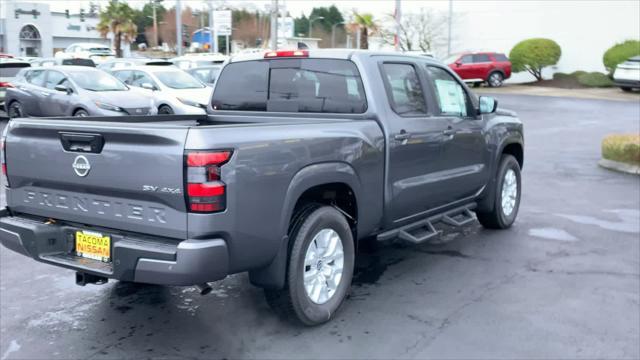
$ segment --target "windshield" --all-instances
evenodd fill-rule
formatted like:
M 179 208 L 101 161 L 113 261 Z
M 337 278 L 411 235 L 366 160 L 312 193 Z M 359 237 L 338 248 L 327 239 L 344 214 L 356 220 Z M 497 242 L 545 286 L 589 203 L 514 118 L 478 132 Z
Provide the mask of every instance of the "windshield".
M 94 53 L 110 53 L 111 51 L 109 48 L 105 47 L 95 47 L 89 49 L 89 52 Z
M 184 72 L 174 71 L 160 71 L 154 73 L 157 78 L 166 86 L 170 88 L 177 89 L 183 89 L 202 88 L 206 86 L 192 76 Z
M 78 86 L 84 89 L 92 91 L 123 91 L 128 90 L 125 84 L 114 77 L 101 71 L 68 71 L 69 76 L 75 81 Z

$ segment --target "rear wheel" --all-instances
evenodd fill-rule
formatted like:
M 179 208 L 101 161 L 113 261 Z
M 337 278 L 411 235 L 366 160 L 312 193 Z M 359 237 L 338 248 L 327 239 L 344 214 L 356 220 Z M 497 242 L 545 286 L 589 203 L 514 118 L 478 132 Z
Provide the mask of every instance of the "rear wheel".
M 78 109 L 80 110 L 76 110 L 74 114 L 75 117 L 85 117 L 89 116 L 88 112 L 87 111 L 83 109 Z
M 630 87 L 621 87 L 622 90 L 626 92 L 631 92 L 632 90 L 632 88 Z
M 167 115 L 174 114 L 174 113 L 171 107 L 167 105 L 161 105 L 158 109 L 158 114 L 161 115 Z
M 506 154 L 502 156 L 495 182 L 494 201 L 493 210 L 484 212 L 480 211 L 476 212 L 479 221 L 485 228 L 498 229 L 504 229 L 510 227 L 515 221 L 519 208 L 521 193 L 521 178 L 520 167 L 516 159 L 511 155 Z
M 353 238 L 350 227 L 345 218 L 339 211 L 330 206 L 313 205 L 304 209 L 296 217 L 290 233 L 291 248 L 289 254 L 285 288 L 280 290 L 264 290 L 268 304 L 281 316 L 290 319 L 296 319 L 308 326 L 318 325 L 330 320 L 343 302 L 350 288 L 353 274 L 355 251 Z
M 9 118 L 16 118 L 23 117 L 24 115 L 23 109 L 21 103 L 18 101 L 13 101 L 9 106 L 8 110 L 8 114 L 7 114 Z
M 488 76 L 487 82 L 490 87 L 498 87 L 502 86 L 504 78 L 501 72 L 495 71 Z

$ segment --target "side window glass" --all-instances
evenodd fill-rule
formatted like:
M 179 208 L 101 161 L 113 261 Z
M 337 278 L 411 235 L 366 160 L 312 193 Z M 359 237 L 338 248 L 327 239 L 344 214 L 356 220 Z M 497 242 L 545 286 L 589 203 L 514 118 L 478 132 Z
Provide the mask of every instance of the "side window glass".
M 490 62 L 489 56 L 486 54 L 475 54 L 477 55 L 473 55 L 473 62 L 475 63 L 479 63 Z
M 441 114 L 465 117 L 469 115 L 470 102 L 463 87 L 454 78 L 454 77 L 445 70 L 438 67 L 431 66 L 427 66 L 431 82 L 433 86 Z
M 468 64 L 473 62 L 473 56 L 471 55 L 465 55 L 460 58 L 460 62 L 463 64 Z
M 114 74 L 115 77 L 126 84 L 130 85 L 131 83 L 130 79 L 131 71 L 119 71 Z
M 59 84 L 64 80 L 65 80 L 65 76 L 61 73 L 57 71 L 49 71 L 48 74 L 45 84 L 45 87 L 49 89 L 54 90 L 55 86 Z
M 26 81 L 31 84 L 38 86 L 43 86 L 44 80 L 45 71 L 43 70 L 33 70 L 28 72 L 25 76 Z
M 398 115 L 405 116 L 418 116 L 426 114 L 426 105 L 423 91 L 415 67 L 409 64 L 383 63 L 384 75 L 384 79 L 392 108 Z
M 133 77 L 131 83 L 132 86 L 142 87 L 142 84 L 147 83 L 151 84 L 151 85 L 155 86 L 155 84 L 153 80 L 146 74 L 140 71 L 136 71 L 134 72 L 133 73 Z

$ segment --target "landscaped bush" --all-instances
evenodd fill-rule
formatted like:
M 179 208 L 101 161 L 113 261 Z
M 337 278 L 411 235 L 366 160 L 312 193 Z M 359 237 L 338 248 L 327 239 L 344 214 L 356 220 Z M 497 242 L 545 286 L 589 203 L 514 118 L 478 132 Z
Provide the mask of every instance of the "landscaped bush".
M 602 158 L 627 163 L 640 166 L 640 134 L 618 134 L 616 135 L 610 135 L 605 138 L 602 143 Z
M 515 45 L 511 51 L 509 57 L 512 64 L 512 70 L 515 72 L 529 71 L 538 81 L 542 81 L 542 69 L 547 66 L 555 65 L 559 61 L 561 54 L 561 47 L 551 39 L 537 38 L 522 41 Z
M 585 73 L 583 72 L 581 75 L 577 76 L 578 82 L 583 85 L 590 87 L 611 87 L 615 85 L 608 75 L 599 72 L 595 72 Z
M 613 74 L 617 65 L 625 61 L 629 58 L 633 56 L 640 55 L 640 40 L 628 40 L 624 42 L 617 44 L 610 48 L 604 53 L 603 58 L 603 62 L 605 67 L 610 74 Z

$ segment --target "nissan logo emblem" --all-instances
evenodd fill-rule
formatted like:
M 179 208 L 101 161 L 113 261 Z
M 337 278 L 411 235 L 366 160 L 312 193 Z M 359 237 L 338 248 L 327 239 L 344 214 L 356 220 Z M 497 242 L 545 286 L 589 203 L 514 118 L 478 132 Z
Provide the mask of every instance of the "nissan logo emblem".
M 80 155 L 75 158 L 75 159 L 72 165 L 72 167 L 77 175 L 81 177 L 83 177 L 87 176 L 91 168 L 91 166 L 88 160 L 85 156 L 81 155 Z

